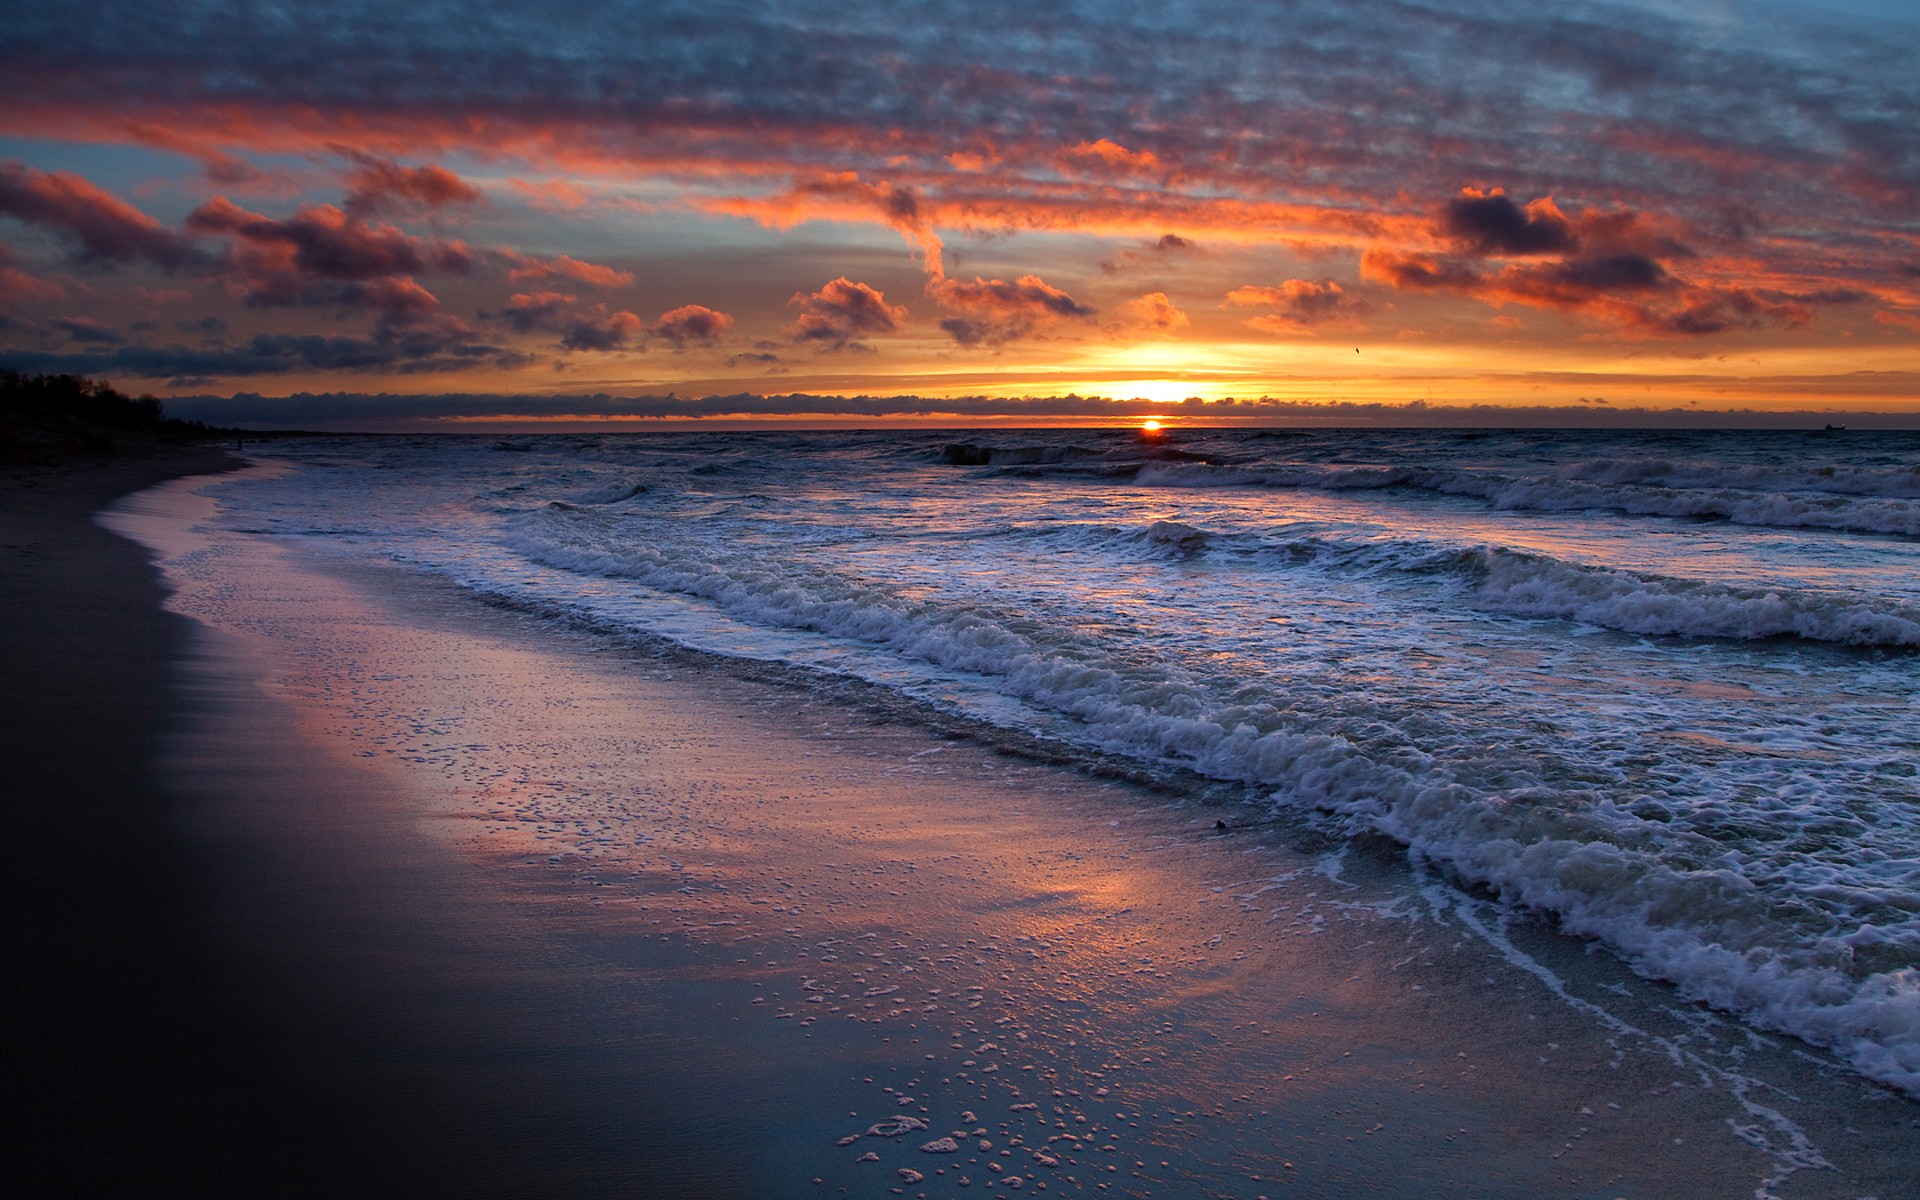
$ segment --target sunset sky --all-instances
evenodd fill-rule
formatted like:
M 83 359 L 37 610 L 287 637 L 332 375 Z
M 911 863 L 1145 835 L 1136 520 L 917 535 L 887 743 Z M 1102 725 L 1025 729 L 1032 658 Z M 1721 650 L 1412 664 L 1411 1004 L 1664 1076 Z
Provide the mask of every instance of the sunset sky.
M 1094 420 L 1124 412 L 1223 421 L 1464 406 L 1920 414 L 1920 12 L 1910 4 L 1347 2 L 813 3 L 55 3 L 11 6 L 0 43 L 0 366 L 93 375 L 205 418 L 363 427 L 508 415 Z

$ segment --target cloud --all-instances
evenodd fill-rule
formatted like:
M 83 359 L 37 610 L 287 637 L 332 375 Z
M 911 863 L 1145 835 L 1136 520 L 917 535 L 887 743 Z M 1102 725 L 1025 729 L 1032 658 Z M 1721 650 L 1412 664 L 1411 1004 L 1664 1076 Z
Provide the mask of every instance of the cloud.
M 1142 246 L 1126 247 L 1114 259 L 1101 263 L 1100 268 L 1103 273 L 1110 274 L 1127 269 L 1164 266 L 1168 258 L 1189 253 L 1195 250 L 1197 244 L 1189 239 L 1173 233 L 1164 233 L 1157 239 Z
M 498 315 L 519 331 L 524 333 L 546 328 L 557 328 L 560 322 L 573 308 L 577 301 L 574 295 L 550 291 L 540 291 L 529 293 L 516 293 L 511 296 L 506 306 Z
M 206 177 L 211 181 L 222 186 L 233 187 L 254 183 L 265 178 L 264 173 L 244 161 L 213 147 L 193 142 L 170 129 L 148 123 L 136 122 L 127 126 L 127 133 L 138 143 L 180 154 L 200 161 Z
M 1163 406 L 1083 395 L 1010 398 L 983 396 L 947 397 L 736 393 L 731 395 L 517 395 L 302 392 L 278 398 L 253 394 L 183 397 L 168 401 L 169 412 L 217 424 L 317 428 L 424 428 L 443 421 L 490 417 L 507 420 L 636 418 L 847 417 L 1025 421 L 1061 419 L 1109 423 L 1163 411 Z M 1835 411 L 1713 411 L 1600 404 L 1523 406 L 1368 402 L 1300 402 L 1263 398 L 1200 405 L 1196 412 L 1217 419 L 1267 425 L 1431 427 L 1476 429 L 1489 427 L 1562 428 L 1572 426 L 1615 428 L 1805 428 L 1836 419 Z M 1877 414 L 1876 424 L 1913 428 L 1920 422 L 1913 414 Z M 22 366 L 0 358 L 0 364 L 31 371 L 51 369 L 37 363 Z M 1911 375 L 1888 382 L 1911 391 Z
M 1168 334 L 1190 327 L 1190 320 L 1187 314 L 1174 305 L 1164 292 L 1151 292 L 1136 297 L 1119 306 L 1122 318 L 1129 325 Z
M 961 347 L 1002 346 L 1054 326 L 1065 320 L 1091 321 L 1097 311 L 1073 299 L 1069 294 L 1030 273 L 1011 282 L 1003 280 L 940 278 L 929 283 L 926 293 L 942 306 L 961 315 L 941 322 L 941 326 Z
M 205 265 L 207 255 L 188 237 L 162 226 L 158 221 L 80 177 L 66 172 L 42 172 L 15 161 L 0 162 L 0 214 L 54 229 L 78 242 L 78 259 L 90 264 L 122 264 L 144 262 L 170 272 Z
M 230 23 L 230 4 L 180 0 L 159 23 L 132 0 L 38 6 L 10 28 L 3 134 L 36 154 L 106 154 L 130 141 L 197 156 L 215 173 L 257 162 L 329 161 L 343 143 L 368 156 L 340 211 L 366 226 L 459 199 L 473 184 L 436 165 L 486 161 L 489 177 L 574 178 L 580 186 L 529 184 L 561 204 L 596 197 L 729 210 L 785 222 L 826 217 L 895 229 L 943 281 L 943 238 L 1048 230 L 1047 258 L 997 272 L 1071 278 L 1057 255 L 1096 237 L 1146 242 L 1173 228 L 1211 248 L 1272 247 L 1257 269 L 1305 274 L 1281 249 L 1342 275 L 1359 255 L 1366 285 L 1424 294 L 1423 311 L 1450 297 L 1550 309 L 1595 331 L 1786 329 L 1821 303 L 1767 299 L 1761 285 L 1809 297 L 1915 259 L 1908 214 L 1920 210 L 1920 137 L 1910 120 L 1913 50 L 1829 14 L 1636 4 L 1535 11 L 1480 4 L 1401 5 L 1371 0 L 1293 10 L 1212 0 L 1106 9 L 916 5 L 906 20 L 876 0 L 744 6 L 718 22 L 702 0 L 577 9 L 506 0 L 454 31 L 436 5 L 280 6 L 242 39 L 206 36 Z M 353 277 L 301 266 L 296 244 L 166 229 L 129 206 L 115 215 L 66 204 L 21 217 L 66 239 L 85 262 L 201 271 L 194 238 L 222 237 L 237 288 L 260 303 L 334 303 L 355 278 L 431 279 L 439 263 Z M 982 309 L 944 309 L 956 339 L 980 346 L 1019 332 Z M 516 277 L 501 295 L 618 286 L 555 275 Z M 1173 249 L 1139 249 L 1139 261 L 1172 271 Z M 1076 319 L 1038 310 L 1032 333 Z M 1151 275 L 1119 294 L 1177 288 Z
M 650 325 L 628 310 L 609 311 L 605 304 L 579 309 L 576 295 L 545 290 L 513 294 L 504 308 L 493 315 L 523 334 L 543 330 L 560 334 L 559 346 L 566 351 L 610 352 L 630 349 L 644 351 L 647 345 L 658 340 L 676 351 L 717 344 L 735 323 L 732 315 L 699 305 L 686 305 L 667 311 Z
M 1856 288 L 1834 287 L 1797 291 L 1692 281 L 1677 275 L 1667 263 L 1697 261 L 1697 253 L 1645 214 L 1626 209 L 1589 209 L 1570 216 L 1546 198 L 1520 207 L 1497 189 L 1489 192 L 1467 191 L 1443 208 L 1432 232 L 1454 244 L 1459 254 L 1437 255 L 1375 247 L 1362 255 L 1362 278 L 1401 291 L 1452 292 L 1496 305 L 1521 304 L 1592 317 L 1627 332 L 1660 336 L 1702 337 L 1744 330 L 1805 328 L 1820 308 L 1855 303 L 1872 298 Z M 1485 259 L 1507 259 L 1504 265 L 1486 263 Z
M 468 206 L 484 202 L 484 193 L 452 172 L 435 165 L 409 167 L 368 153 L 346 150 L 345 155 L 357 165 L 350 175 L 351 189 L 343 203 L 344 210 L 352 216 L 362 218 L 382 212 L 433 210 L 454 206 Z
M 464 321 L 444 311 L 437 297 L 410 277 L 380 277 L 341 283 L 334 292 L 332 303 L 341 308 L 371 312 L 377 316 L 376 334 L 431 334 L 448 339 L 469 337 L 473 331 Z
M 788 302 L 801 308 L 792 332 L 796 342 L 820 344 L 825 350 L 870 349 L 858 339 L 897 331 L 907 318 L 905 306 L 888 304 L 881 290 L 840 276 L 812 294 L 796 293 Z
M 508 278 L 513 281 L 538 281 L 561 280 L 576 284 L 606 289 L 628 285 L 634 282 L 635 277 L 632 273 L 601 265 L 585 262 L 563 254 L 547 258 L 526 255 L 509 249 L 501 249 L 494 252 L 495 257 L 508 265 Z
M 110 351 L 64 354 L 0 352 L 0 364 L 27 373 L 60 373 L 184 381 L 335 370 L 361 373 L 431 374 L 484 368 L 509 369 L 529 364 L 529 356 L 496 346 L 441 338 L 430 334 L 376 336 L 259 335 L 240 345 L 207 347 L 121 345 Z
M 122 344 L 126 339 L 122 334 L 90 318 L 57 318 L 50 323 L 64 331 L 74 343 L 105 345 Z
M 1627 252 L 1597 254 L 1571 258 L 1556 263 L 1510 268 L 1483 281 L 1489 298 L 1576 310 L 1601 297 L 1637 296 L 1674 290 L 1680 285 L 1660 263 L 1644 255 Z
M 1385 247 L 1367 249 L 1361 260 L 1362 278 L 1399 290 L 1469 292 L 1479 286 L 1482 277 L 1473 267 L 1456 259 L 1417 253 L 1408 253 Z
M 66 297 L 66 290 L 57 284 L 20 270 L 13 264 L 18 260 L 6 246 L 0 244 L 0 308 L 10 308 L 17 304 L 42 304 L 56 302 Z
M 1070 157 L 1085 162 L 1090 161 L 1110 171 L 1144 173 L 1160 170 L 1164 164 L 1152 151 L 1133 151 L 1103 136 L 1095 141 L 1082 141 L 1067 151 Z
M 1269 332 L 1291 334 L 1311 331 L 1314 327 L 1328 324 L 1353 325 L 1367 310 L 1366 302 L 1349 294 L 1334 280 L 1288 279 L 1278 286 L 1244 286 L 1227 293 L 1226 303 L 1238 307 L 1266 307 L 1275 311 L 1250 319 L 1247 324 Z
M 1515 205 L 1502 189 L 1483 191 L 1469 188 L 1446 204 L 1441 222 L 1444 233 L 1470 253 L 1485 256 L 1529 255 L 1573 250 L 1577 241 L 1572 225 L 1548 196 L 1531 202 L 1523 209 Z
M 876 218 L 903 235 L 916 249 L 929 276 L 938 277 L 944 273 L 942 240 L 934 229 L 933 215 L 921 197 L 910 187 L 862 181 L 857 171 L 824 173 L 795 183 L 784 192 L 761 198 L 732 197 L 712 202 L 710 206 L 718 211 L 750 216 L 776 228 L 789 228 L 803 221 L 815 219 Z
M 627 349 L 635 337 L 644 331 L 645 323 L 638 315 L 626 310 L 607 312 L 603 306 L 596 306 L 592 312 L 573 316 L 564 323 L 561 344 L 564 349 L 571 351 L 609 352 Z
M 691 303 L 663 313 L 648 331 L 648 337 L 666 342 L 677 350 L 692 345 L 710 345 L 718 342 L 734 325 L 734 318 L 729 314 Z
M 189 214 L 186 227 L 197 232 L 231 237 L 252 251 L 239 259 L 246 284 L 260 303 L 288 303 L 306 279 L 359 280 L 433 270 L 465 275 L 472 269 L 472 255 L 463 242 L 412 237 L 394 226 L 372 224 L 329 204 L 303 206 L 288 220 L 276 220 L 243 209 L 218 195 Z

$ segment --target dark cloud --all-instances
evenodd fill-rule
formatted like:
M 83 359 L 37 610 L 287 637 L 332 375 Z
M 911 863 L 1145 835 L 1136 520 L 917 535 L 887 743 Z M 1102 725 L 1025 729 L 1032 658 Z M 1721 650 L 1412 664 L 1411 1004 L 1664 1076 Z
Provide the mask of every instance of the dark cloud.
M 559 333 L 562 350 L 607 352 L 627 349 L 644 350 L 649 343 L 663 342 L 676 351 L 717 344 L 734 325 L 732 315 L 699 305 L 685 305 L 664 313 L 650 325 L 629 310 L 610 311 L 603 304 L 582 309 L 574 295 L 550 291 L 514 294 L 505 308 L 494 315 L 522 333 L 543 330 Z
M 1590 209 L 1568 216 L 1547 199 L 1516 207 L 1502 191 L 1465 193 L 1445 207 L 1433 230 L 1471 256 L 1518 259 L 1491 269 L 1460 256 L 1435 256 L 1374 247 L 1362 257 L 1363 278 L 1397 290 L 1458 293 L 1498 305 L 1515 303 L 1585 315 L 1642 334 L 1696 337 L 1759 329 L 1800 329 L 1810 324 L 1820 308 L 1861 303 L 1874 298 L 1858 288 L 1835 287 L 1797 291 L 1758 289 L 1690 281 L 1675 273 L 1666 263 L 1695 261 L 1696 254 L 1644 213 L 1623 209 Z
M 895 332 L 907 318 L 905 306 L 889 304 L 880 290 L 841 275 L 813 293 L 796 293 L 788 302 L 801 308 L 791 334 L 796 342 L 820 345 L 825 350 L 869 349 L 860 339 L 864 337 Z
M 362 218 L 378 213 L 432 210 L 455 206 L 469 206 L 484 202 L 484 193 L 452 172 L 435 165 L 408 167 L 376 156 L 347 150 L 346 154 L 356 165 L 350 176 L 351 190 L 342 205 L 348 214 Z
M 786 369 L 784 361 L 779 354 L 769 351 L 755 351 L 729 356 L 724 363 L 730 369 L 742 366 L 757 366 L 765 368 L 769 374 L 784 373 Z
M 1521 209 L 1502 191 L 1482 192 L 1471 189 L 1449 201 L 1442 215 L 1442 231 L 1469 252 L 1484 256 L 1532 255 L 1573 250 L 1577 241 L 1572 227 L 1551 199 L 1538 200 Z
M 90 318 L 58 318 L 50 323 L 64 332 L 75 343 L 102 345 L 122 344 L 126 339 L 124 335 Z
M 576 296 L 549 290 L 529 293 L 514 293 L 498 316 L 520 332 L 526 333 L 541 329 L 555 329 L 577 303 Z
M 626 310 L 610 312 L 598 306 L 595 312 L 575 315 L 563 323 L 561 347 L 569 351 L 609 352 L 627 349 L 645 329 L 645 323 L 638 315 Z
M 1023 398 L 983 397 L 855 396 L 745 393 L 713 396 L 576 394 L 542 395 L 302 393 L 279 398 L 244 392 L 231 396 L 191 396 L 167 400 L 168 413 L 224 425 L 330 428 L 430 427 L 433 423 L 476 416 L 530 420 L 555 417 L 612 418 L 714 418 L 770 416 L 994 419 L 1008 421 L 1072 418 L 1095 421 L 1127 421 L 1153 412 L 1164 416 L 1164 405 L 1080 395 Z M 1434 427 L 1439 428 L 1560 428 L 1576 426 L 1625 428 L 1808 428 L 1851 416 L 1862 427 L 1920 428 L 1920 416 L 1910 413 L 1839 414 L 1831 411 L 1713 411 L 1600 404 L 1529 406 L 1367 402 L 1300 402 L 1263 398 L 1211 403 L 1197 410 L 1211 417 L 1266 425 Z M 0 367 L 15 364 L 0 356 Z
M 244 210 L 224 197 L 215 197 L 189 214 L 186 227 L 197 232 L 231 237 L 255 253 L 237 259 L 259 303 L 288 303 L 287 295 L 298 295 L 301 283 L 308 279 L 365 280 L 381 276 L 409 275 L 429 270 L 460 274 L 472 271 L 472 253 L 459 241 L 416 238 L 391 225 L 374 225 L 329 204 L 304 206 L 287 220 L 277 220 Z
M 189 238 L 165 227 L 151 217 L 78 176 L 63 172 L 44 173 L 14 161 L 0 162 L 0 214 L 56 230 L 78 242 L 78 258 L 93 264 L 122 264 L 142 262 L 171 271 L 203 266 L 208 256 Z
M 351 135 L 427 157 L 462 141 L 493 152 L 547 138 L 562 156 L 625 157 L 630 163 L 750 159 L 763 168 L 915 171 L 899 185 L 921 211 L 940 181 L 971 188 L 990 165 L 1007 188 L 1033 199 L 1055 186 L 1066 148 L 1112 147 L 1134 162 L 1151 155 L 1178 184 L 1242 196 L 1333 205 L 1452 191 L 1458 163 L 1568 199 L 1629 192 L 1637 203 L 1701 213 L 1724 195 L 1724 157 L 1654 151 L 1621 156 L 1615 134 L 1685 132 L 1709 150 L 1754 154 L 1779 168 L 1743 178 L 1762 211 L 1813 213 L 1816 194 L 1843 179 L 1859 191 L 1830 199 L 1829 219 L 1916 195 L 1916 132 L 1908 120 L 1916 54 L 1911 40 L 1850 35 L 1841 17 L 1809 11 L 1703 9 L 1683 17 L 1625 4 L 1562 12 L 1466 3 L 1410 5 L 1380 0 L 1302 7 L 1199 0 L 1159 8 L 954 5 L 931 0 L 813 5 L 777 0 L 729 11 L 723 22 L 700 0 L 572 10 L 525 0 L 490 3 L 485 21 L 451 18 L 441 6 L 344 3 L 284 7 L 240 37 L 207 36 L 233 19 L 218 0 L 180 0 L 159 23 L 135 0 L 43 6 L 9 28 L 14 107 L 47 123 L 88 119 L 119 129 L 133 112 L 180 132 L 203 125 L 237 143 L 302 129 L 321 147 Z M 1087 150 L 1083 162 L 1107 161 L 1116 153 Z M 955 157 L 987 166 L 956 171 Z
M 0 352 L 0 365 L 27 373 L 60 373 L 147 379 L 198 380 L 284 374 L 316 370 L 410 374 L 429 374 L 489 367 L 506 369 L 526 365 L 532 359 L 509 349 L 422 333 L 370 337 L 262 335 L 232 347 L 120 346 L 109 352 L 53 353 Z
M 1575 258 L 1551 265 L 1511 269 L 1497 278 L 1498 285 L 1506 292 L 1565 307 L 1578 307 L 1587 298 L 1606 295 L 1634 295 L 1667 290 L 1676 286 L 1676 282 L 1658 262 L 1639 254 L 1620 253 Z
M 1033 275 L 1025 275 L 1013 281 L 976 278 L 970 281 L 953 278 L 936 279 L 927 286 L 927 294 L 943 306 L 962 315 L 941 322 L 942 327 L 961 347 L 1001 346 L 1031 335 L 1064 320 L 1091 321 L 1097 314 L 1096 310 L 1077 301 L 1071 295 Z

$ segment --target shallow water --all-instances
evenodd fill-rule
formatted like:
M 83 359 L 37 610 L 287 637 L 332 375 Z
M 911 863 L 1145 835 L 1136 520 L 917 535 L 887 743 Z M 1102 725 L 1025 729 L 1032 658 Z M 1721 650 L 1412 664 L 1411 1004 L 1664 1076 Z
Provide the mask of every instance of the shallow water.
M 1513 433 L 1181 431 L 1151 442 L 1128 430 L 1038 433 L 700 434 L 317 440 L 274 447 L 288 473 L 216 485 L 223 527 L 416 570 L 611 639 L 656 638 L 733 659 L 744 672 L 801 670 L 877 684 L 905 716 L 918 712 L 1086 760 L 1130 763 L 1174 789 L 1223 788 L 1337 836 L 1386 834 L 1421 864 L 1601 941 L 1641 971 L 1750 1021 L 1834 1048 L 1869 1078 L 1920 1091 L 1920 438 L 1901 433 Z

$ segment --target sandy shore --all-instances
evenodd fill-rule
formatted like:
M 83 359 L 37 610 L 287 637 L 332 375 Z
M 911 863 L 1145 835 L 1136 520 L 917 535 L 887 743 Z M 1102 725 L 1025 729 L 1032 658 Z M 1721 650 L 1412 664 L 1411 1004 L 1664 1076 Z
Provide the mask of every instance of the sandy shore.
M 152 493 L 115 523 L 173 556 L 173 619 L 138 551 L 82 519 L 112 489 L 66 481 L 64 505 L 7 503 L 8 543 L 49 548 L 8 558 L 10 711 L 30 773 L 26 884 L 38 1011 L 48 1014 L 23 1095 L 37 1115 L 33 1195 L 71 1192 L 59 1173 L 81 1155 L 111 1183 L 265 1178 L 360 1194 L 636 1195 L 1675 1196 L 1893 1196 L 1913 1190 L 1916 1109 L 1798 1045 L 1731 1026 L 1564 939 L 1410 873 L 1391 852 L 1331 854 L 1231 810 L 1197 807 L 940 736 L 869 707 L 635 646 L 619 650 L 388 570 L 187 532 L 200 498 Z

